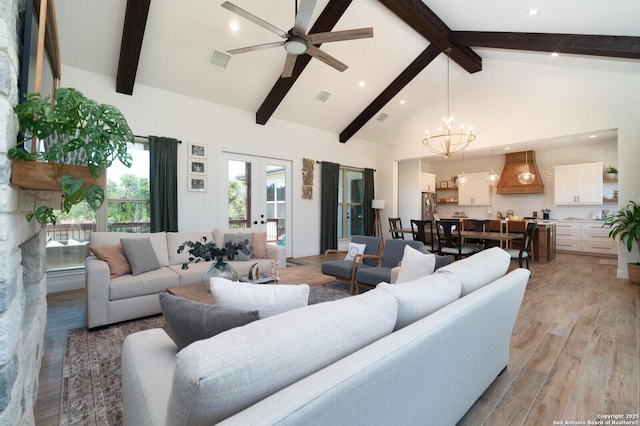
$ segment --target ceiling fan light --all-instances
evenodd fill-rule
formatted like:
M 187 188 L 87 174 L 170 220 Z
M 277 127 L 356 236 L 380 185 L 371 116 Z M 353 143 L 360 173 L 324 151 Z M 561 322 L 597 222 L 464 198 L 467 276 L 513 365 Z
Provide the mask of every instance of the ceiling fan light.
M 307 43 L 303 38 L 293 36 L 284 43 L 284 47 L 286 51 L 290 54 L 298 56 L 307 53 L 308 47 Z

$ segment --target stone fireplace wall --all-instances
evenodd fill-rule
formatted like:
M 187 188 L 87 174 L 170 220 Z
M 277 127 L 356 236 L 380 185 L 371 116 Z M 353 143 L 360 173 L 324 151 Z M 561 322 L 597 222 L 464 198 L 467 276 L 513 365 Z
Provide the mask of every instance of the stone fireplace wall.
M 38 378 L 44 347 L 47 308 L 46 301 L 46 282 L 45 233 L 38 224 L 28 223 L 24 217 L 26 212 L 33 209 L 35 198 L 50 197 L 52 194 L 23 191 L 10 185 L 11 163 L 7 156 L 8 149 L 15 144 L 18 131 L 13 107 L 18 101 L 19 52 L 21 51 L 21 32 L 25 0 L 0 0 L 0 425 L 35 425 L 33 410 L 37 396 Z

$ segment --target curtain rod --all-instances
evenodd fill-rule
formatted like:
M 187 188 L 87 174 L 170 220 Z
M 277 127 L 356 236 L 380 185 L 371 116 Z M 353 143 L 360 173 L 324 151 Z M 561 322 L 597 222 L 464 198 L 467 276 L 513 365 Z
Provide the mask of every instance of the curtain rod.
M 361 170 L 363 170 L 366 168 L 358 167 L 349 166 L 343 165 L 339 165 L 346 168 Z M 316 159 L 316 164 L 320 164 L 323 162 L 321 161 L 317 161 Z M 372 170 L 375 172 L 378 170 L 374 169 Z
M 150 136 L 135 135 L 134 133 L 134 137 L 137 138 L 147 139 L 148 141 L 149 137 Z M 182 141 L 180 140 L 177 141 L 179 142 L 177 143 L 182 144 Z

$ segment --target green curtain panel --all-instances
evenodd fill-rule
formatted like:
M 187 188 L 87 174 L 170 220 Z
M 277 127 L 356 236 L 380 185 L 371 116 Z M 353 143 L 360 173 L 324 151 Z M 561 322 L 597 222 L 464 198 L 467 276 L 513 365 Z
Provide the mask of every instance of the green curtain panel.
M 373 231 L 375 215 L 375 211 L 371 207 L 371 201 L 375 198 L 374 179 L 374 170 L 372 169 L 365 168 L 364 173 L 364 186 L 363 209 L 364 235 L 369 236 L 373 236 Z
M 323 253 L 328 249 L 337 249 L 338 243 L 337 233 L 338 227 L 338 201 L 339 173 L 340 167 L 338 163 L 325 162 L 321 162 L 321 219 L 320 252 Z
M 149 136 L 150 162 L 150 232 L 178 232 L 177 171 L 177 147 L 180 142 L 176 139 L 164 137 Z

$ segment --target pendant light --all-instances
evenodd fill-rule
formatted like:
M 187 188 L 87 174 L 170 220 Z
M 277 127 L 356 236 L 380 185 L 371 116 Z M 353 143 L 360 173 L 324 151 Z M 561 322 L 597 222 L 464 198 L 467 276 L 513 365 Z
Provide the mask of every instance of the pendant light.
M 528 162 L 528 147 L 526 144 L 525 153 L 525 160 L 524 171 L 518 175 L 518 180 L 521 184 L 526 185 L 530 184 L 534 181 L 536 177 L 535 174 L 531 173 L 529 169 Z
M 462 159 L 463 163 L 462 172 L 461 174 L 458 174 L 457 185 L 460 189 L 468 183 L 469 179 L 465 174 L 464 169 L 464 153 L 462 153 Z
M 496 186 L 500 180 L 500 175 L 496 174 L 492 166 L 493 164 L 493 148 L 492 150 L 490 167 L 490 171 L 489 175 L 485 177 L 485 179 L 490 186 Z

